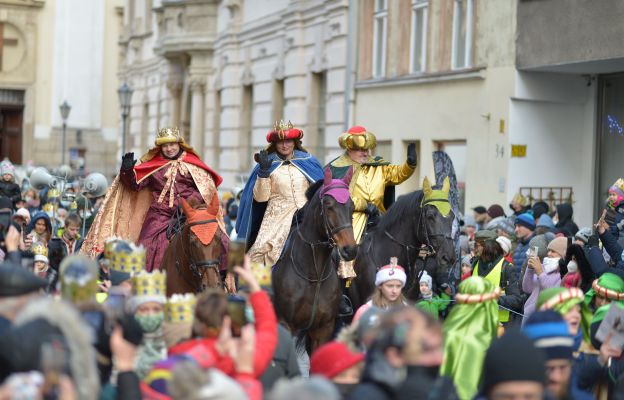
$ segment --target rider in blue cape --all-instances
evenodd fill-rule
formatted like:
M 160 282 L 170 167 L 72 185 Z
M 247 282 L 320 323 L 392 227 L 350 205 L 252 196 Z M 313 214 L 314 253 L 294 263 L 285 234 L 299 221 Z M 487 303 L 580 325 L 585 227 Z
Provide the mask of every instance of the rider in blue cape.
M 292 123 L 275 122 L 274 128 L 267 135 L 267 140 L 270 144 L 267 149 L 255 154 L 254 159 L 258 163 L 254 168 L 246 184 L 241 197 L 236 222 L 236 230 L 238 238 L 246 241 L 246 249 L 252 261 L 272 266 L 278 260 L 290 229 L 293 214 L 304 206 L 307 201 L 305 193 L 310 184 L 323 178 L 323 168 L 315 157 L 311 155 L 301 146 L 302 130 L 293 127 Z

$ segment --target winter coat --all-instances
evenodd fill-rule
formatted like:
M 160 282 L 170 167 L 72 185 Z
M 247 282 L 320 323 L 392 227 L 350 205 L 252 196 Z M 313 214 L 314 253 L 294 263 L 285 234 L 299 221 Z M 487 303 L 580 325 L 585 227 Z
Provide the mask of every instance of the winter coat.
M 259 291 L 248 297 L 254 313 L 256 334 L 256 343 L 254 357 L 254 373 L 255 377 L 259 377 L 265 370 L 271 361 L 276 348 L 278 339 L 276 315 L 267 293 L 263 291 Z M 183 354 L 198 345 L 202 345 L 214 356 L 217 361 L 215 367 L 231 377 L 235 376 L 235 369 L 234 360 L 227 355 L 222 355 L 217 351 L 215 347 L 218 338 L 207 338 L 191 339 L 174 346 L 169 349 L 169 355 Z
M 443 293 L 439 296 L 433 296 L 429 299 L 421 299 L 414 305 L 418 308 L 432 315 L 436 318 L 439 318 L 439 313 L 444 310 L 449 306 L 450 302 L 450 297 L 445 293 Z
M 58 237 L 56 238 L 52 238 L 48 243 L 48 256 L 51 269 L 58 271 L 61 263 L 63 259 L 67 256 L 69 251 L 67 244 L 62 238 Z M 77 239 L 73 244 L 72 254 L 78 254 L 83 242 L 83 239 Z
M 301 375 L 294 346 L 293 338 L 289 331 L 280 324 L 278 324 L 278 343 L 272 358 L 271 362 L 260 378 L 265 393 L 269 393 L 275 382 L 281 378 L 285 378 L 290 379 Z
M 459 399 L 453 381 L 449 377 L 443 376 L 431 376 L 428 372 L 426 367 L 416 366 L 409 366 L 407 369 L 407 376 L 398 392 L 398 400 L 412 400 L 416 399 L 431 400 L 454 400 Z
M 616 264 L 616 268 L 624 270 L 624 262 L 622 256 L 624 252 L 624 248 L 618 241 L 618 236 L 614 236 L 608 229 L 602 235 L 598 235 L 604 247 L 611 258 Z
M 537 275 L 533 268 L 527 268 L 524 275 L 522 283 L 522 290 L 526 293 L 530 295 L 524 305 L 524 311 L 523 324 L 535 310 L 537 299 L 541 291 L 545 289 L 560 286 L 561 280 L 561 276 L 558 269 L 550 273 L 543 271 L 541 275 Z
M 21 193 L 19 185 L 13 182 L 0 181 L 0 197 L 7 197 L 14 203 L 21 198 Z
M 574 236 L 579 230 L 577 224 L 572 220 L 573 214 L 573 209 L 571 205 L 567 203 L 563 203 L 556 206 L 558 221 L 555 227 L 563 231 L 566 236 Z
M 29 234 L 34 231 L 34 229 L 35 225 L 38 220 L 42 219 L 45 221 L 47 230 L 50 238 L 52 237 L 52 227 L 51 220 L 49 216 L 46 212 L 43 211 L 39 211 L 33 216 L 26 230 L 28 235 Z
M 521 312 L 524 301 L 519 282 L 518 276 L 513 265 L 503 260 L 502 273 L 500 281 L 500 285 L 505 294 L 500 297 L 498 301 L 499 305 L 517 312 Z M 500 258 L 491 263 L 479 262 L 478 275 L 483 278 L 485 278 L 500 260 Z
M 592 247 L 587 253 L 587 257 L 590 264 L 591 268 L 594 273 L 596 277 L 600 277 L 603 273 L 608 272 L 614 273 L 624 279 L 624 264 L 620 261 L 615 267 L 611 267 L 605 262 L 602 251 L 597 247 Z
M 522 268 L 527 259 L 527 251 L 529 248 L 529 244 L 530 240 L 535 236 L 533 234 L 527 238 L 523 240 L 518 240 L 517 246 L 513 254 L 513 265 L 515 266 L 515 270 L 519 278 Z

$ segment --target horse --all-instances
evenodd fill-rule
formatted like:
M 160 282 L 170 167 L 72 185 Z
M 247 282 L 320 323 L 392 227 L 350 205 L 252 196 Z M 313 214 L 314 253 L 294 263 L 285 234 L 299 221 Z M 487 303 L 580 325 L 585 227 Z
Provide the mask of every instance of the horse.
M 330 340 L 335 326 L 341 294 L 340 282 L 336 270 L 338 256 L 347 261 L 353 260 L 357 253 L 357 244 L 354 237 L 352 223 L 353 203 L 349 195 L 348 187 L 352 176 L 352 169 L 341 179 L 332 179 L 331 171 L 326 167 L 323 179 L 310 186 L 307 191 L 308 203 L 293 218 L 293 223 L 283 250 L 272 271 L 272 281 L 274 293 L 274 305 L 278 317 L 297 338 L 298 347 L 304 345 L 309 355 L 322 344 Z
M 224 261 L 229 241 L 228 237 L 219 226 L 217 218 L 219 211 L 219 205 L 218 196 L 215 194 L 210 205 L 191 205 L 181 198 L 181 208 L 183 212 L 178 216 L 175 230 L 163 258 L 162 268 L 167 271 L 167 283 L 166 287 L 167 295 L 190 293 L 199 293 L 208 288 L 214 288 L 223 287 L 220 271 L 220 267 Z
M 419 258 L 421 261 L 434 260 L 438 267 L 447 269 L 453 265 L 456 256 L 454 242 L 451 235 L 454 216 L 448 201 L 449 183 L 447 177 L 441 190 L 433 190 L 426 177 L 421 190 L 412 192 L 402 196 L 388 209 L 386 215 L 380 216 L 377 226 L 367 230 L 361 243 L 355 263 L 356 276 L 347 291 L 355 310 L 367 301 L 375 288 L 375 276 L 378 269 L 389 262 L 391 257 L 397 257 L 399 265 L 404 267 L 408 278 L 403 293 L 408 293 L 408 299 L 415 300 L 419 294 L 418 280 L 422 270 L 416 272 L 416 262 Z M 444 207 L 449 211 L 445 217 L 439 210 L 439 206 Z

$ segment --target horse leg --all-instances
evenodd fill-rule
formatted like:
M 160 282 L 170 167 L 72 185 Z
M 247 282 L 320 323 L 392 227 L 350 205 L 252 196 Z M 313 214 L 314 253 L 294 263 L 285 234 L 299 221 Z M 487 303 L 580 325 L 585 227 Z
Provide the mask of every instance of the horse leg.
M 310 342 L 310 354 L 314 353 L 318 347 L 331 340 L 334 328 L 335 322 L 335 318 L 330 318 L 332 319 L 322 324 L 316 328 L 311 329 L 308 333 L 309 338 Z

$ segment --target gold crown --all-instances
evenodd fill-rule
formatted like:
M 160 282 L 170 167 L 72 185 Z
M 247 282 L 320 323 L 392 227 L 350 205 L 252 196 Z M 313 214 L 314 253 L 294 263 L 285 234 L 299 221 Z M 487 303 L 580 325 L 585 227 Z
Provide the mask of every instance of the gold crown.
M 250 268 L 251 266 L 251 271 L 259 285 L 262 287 L 271 287 L 272 283 L 271 269 L 270 266 L 266 266 L 262 263 L 252 262 Z M 241 286 L 247 285 L 243 278 L 239 278 Z
M 131 250 L 128 251 L 113 249 L 111 264 L 111 269 L 132 274 L 138 273 L 144 270 L 146 259 L 146 252 L 144 246 L 137 246 L 132 243 L 130 245 Z
M 151 273 L 144 271 L 140 271 L 132 278 L 133 286 L 133 295 L 138 296 L 166 296 L 166 272 L 157 270 Z
M 185 141 L 180 135 L 179 131 L 177 127 L 168 127 L 162 128 L 157 133 L 155 142 L 156 146 L 159 146 L 166 143 L 177 143 Z
M 104 249 L 104 257 L 108 260 L 112 260 L 114 248 L 116 244 L 117 243 L 122 239 L 116 236 L 111 236 L 113 237 L 110 237 L 105 240 Z
M 47 257 L 48 255 L 48 249 L 43 243 L 37 242 L 32 245 L 31 250 L 36 257 L 38 255 Z
M 291 129 L 295 128 L 294 127 L 290 120 L 286 123 L 284 120 L 280 120 L 275 122 L 273 128 L 274 131 L 281 132 Z
M 56 198 L 60 196 L 60 192 L 58 189 L 52 188 L 50 189 L 49 189 L 47 194 L 47 198 Z
M 47 212 L 52 212 L 56 207 L 51 203 L 46 203 L 46 204 L 42 206 L 42 211 Z
M 165 318 L 166 322 L 171 323 L 192 322 L 194 317 L 194 313 L 196 302 L 196 297 L 190 293 L 185 294 L 175 294 L 167 300 L 165 307 Z

